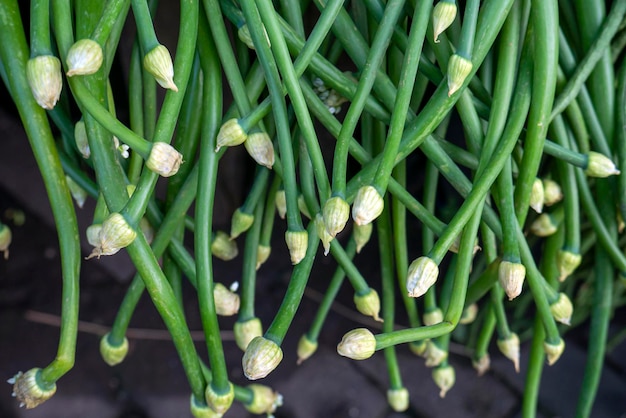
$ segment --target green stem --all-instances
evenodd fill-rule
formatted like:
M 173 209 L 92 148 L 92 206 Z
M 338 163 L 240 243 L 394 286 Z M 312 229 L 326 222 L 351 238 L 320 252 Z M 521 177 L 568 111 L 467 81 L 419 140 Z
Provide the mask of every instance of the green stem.
M 30 56 L 33 58 L 42 55 L 51 55 L 52 53 L 50 35 L 50 18 L 49 13 L 50 7 L 49 0 L 32 0 L 30 6 Z
M 536 416 L 539 391 L 543 367 L 545 360 L 545 353 L 543 345 L 544 344 L 545 332 L 538 314 L 536 315 L 533 328 L 532 339 L 524 389 L 524 395 L 522 398 L 522 418 L 533 418 Z
M 244 322 L 255 317 L 254 303 L 255 299 L 257 254 L 262 226 L 264 219 L 264 199 L 260 199 L 257 203 L 254 213 L 254 222 L 246 235 L 244 250 L 244 255 L 242 271 L 242 280 L 241 303 L 238 315 L 238 322 Z M 271 208 L 272 216 L 274 213 L 273 208 Z
M 131 0 L 132 7 L 140 42 L 144 55 L 146 54 L 159 45 L 159 43 L 154 30 L 153 22 L 147 0 Z
M 26 65 L 28 58 L 28 50 L 17 2 L 13 1 L 0 2 L 0 30 L 3 34 L 3 40 L 0 44 L 0 58 L 9 80 L 8 88 L 17 107 L 34 155 L 43 178 L 57 228 L 61 255 L 61 266 L 63 278 L 62 303 L 62 318 L 57 356 L 40 374 L 45 383 L 53 383 L 70 370 L 74 366 L 79 302 L 79 274 L 81 258 L 78 227 L 75 213 L 56 148 L 53 136 L 44 111 L 34 100 L 26 78 Z

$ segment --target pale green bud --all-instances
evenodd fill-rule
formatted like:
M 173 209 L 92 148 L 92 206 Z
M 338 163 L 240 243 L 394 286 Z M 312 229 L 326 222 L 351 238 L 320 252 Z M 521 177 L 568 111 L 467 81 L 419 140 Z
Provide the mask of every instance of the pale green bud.
M 52 383 L 44 384 L 41 378 L 41 368 L 33 368 L 25 373 L 19 372 L 12 378 L 8 380 L 8 383 L 13 384 L 13 394 L 20 403 L 20 407 L 24 407 L 28 409 L 34 408 L 52 397 L 56 391 L 56 384 Z
M 285 234 L 285 240 L 289 251 L 292 264 L 295 265 L 299 263 L 305 257 L 308 245 L 308 234 L 306 230 L 298 231 L 290 231 L 288 230 Z
M 107 333 L 101 338 L 100 343 L 100 353 L 104 361 L 110 366 L 114 366 L 123 362 L 128 352 L 129 348 L 129 343 L 127 338 L 125 337 L 120 345 L 113 345 L 109 339 L 110 333 Z
M 2 252 L 5 260 L 9 258 L 9 248 L 12 241 L 12 233 L 9 227 L 4 224 L 0 224 L 0 252 Z
M 490 368 L 490 357 L 488 353 L 484 353 L 480 358 L 474 359 L 472 360 L 472 364 L 474 368 L 477 372 L 478 376 L 481 376 L 485 374 Z
M 356 360 L 364 360 L 371 357 L 374 353 L 376 348 L 376 340 L 374 335 L 370 331 L 365 328 L 357 328 L 346 333 L 337 347 L 337 351 L 339 355 Z
M 410 297 L 419 297 L 426 293 L 429 288 L 435 283 L 438 277 L 439 271 L 437 263 L 433 260 L 423 255 L 412 262 L 408 269 L 407 278 L 407 283 L 406 288 Z
M 172 145 L 160 141 L 153 143 L 149 157 L 146 162 L 146 166 L 152 171 L 163 177 L 169 177 L 175 175 L 183 161 L 183 157 Z
M 387 392 L 387 400 L 390 407 L 396 412 L 402 412 L 407 410 L 409 406 L 409 394 L 408 390 L 404 387 L 397 389 L 389 389 Z
M 216 144 L 216 152 L 223 146 L 235 146 L 239 145 L 243 143 L 248 139 L 248 135 L 243 129 L 239 122 L 236 118 L 227 120 L 221 127 L 217 135 Z
M 455 1 L 440 1 L 434 6 L 432 15 L 433 37 L 435 44 L 440 42 L 438 38 L 440 34 L 444 32 L 454 21 L 457 13 L 457 7 Z
M 512 300 L 521 294 L 522 289 L 525 278 L 526 272 L 525 266 L 523 264 L 506 261 L 501 261 L 499 266 L 498 275 L 499 281 L 508 296 L 509 300 Z
M 160 86 L 166 89 L 169 89 L 178 93 L 178 89 L 173 79 L 174 75 L 174 68 L 170 53 L 164 45 L 158 45 L 145 55 L 143 61 L 144 68 L 152 75 Z
M 428 346 L 428 340 L 420 340 L 418 341 L 414 341 L 410 343 L 409 344 L 409 349 L 416 355 L 422 357 L 424 357 L 426 353 Z
M 322 215 L 318 213 L 315 218 L 315 224 L 318 236 L 319 236 L 323 246 L 324 250 L 324 255 L 327 255 L 329 253 L 331 242 L 334 238 L 328 232 L 325 225 L 324 220 Z
M 251 404 L 244 404 L 245 408 L 250 412 L 254 414 L 266 414 L 270 415 L 274 413 L 278 407 L 282 406 L 283 400 L 282 395 L 274 391 L 270 388 L 266 386 L 258 384 L 252 384 L 247 386 L 253 393 L 253 398 Z
M 244 146 L 248 153 L 257 163 L 270 169 L 272 168 L 275 158 L 273 144 L 268 134 L 264 132 L 255 132 L 248 135 L 247 139 L 244 143 Z
M 546 354 L 546 358 L 549 365 L 553 365 L 559 359 L 563 352 L 565 348 L 565 344 L 563 339 L 560 339 L 556 345 L 548 343 L 549 342 L 544 342 L 544 351 Z
M 135 231 L 127 222 L 123 215 L 119 213 L 112 213 L 104 220 L 98 235 L 97 244 L 92 252 L 87 258 L 98 257 L 105 255 L 111 255 L 115 254 L 121 249 L 129 245 L 133 242 L 137 235 Z
M 545 196 L 543 183 L 541 179 L 535 178 L 534 183 L 533 181 L 530 197 L 529 205 L 534 211 L 538 213 L 542 213 L 543 209 Z
M 236 242 L 230 239 L 229 235 L 223 231 L 217 231 L 215 234 L 211 243 L 211 253 L 216 257 L 222 260 L 227 261 L 234 259 L 238 254 L 238 248 Z
M 256 270 L 258 270 L 261 266 L 261 265 L 265 263 L 269 257 L 271 253 L 271 247 L 266 245 L 259 245 L 257 249 L 257 253 Z
M 100 232 L 102 228 L 102 224 L 91 224 L 93 225 L 88 226 L 86 230 L 86 234 L 87 242 L 91 245 L 95 247 L 98 246 L 99 242 L 99 238 Z
M 314 354 L 318 347 L 318 341 L 311 341 L 305 333 L 299 340 L 297 348 L 297 357 L 298 355 L 297 364 L 299 365 L 310 357 Z
M 221 283 L 215 282 L 213 290 L 213 294 L 215 305 L 216 313 L 221 316 L 231 316 L 238 313 L 240 305 L 240 299 L 239 295 L 233 292 Z
M 144 236 L 147 243 L 151 244 L 154 238 L 155 232 L 154 234 L 154 229 L 147 219 L 146 217 L 142 217 L 139 222 L 139 227 Z
M 213 386 L 209 383 L 205 390 L 205 398 L 209 408 L 221 416 L 229 410 L 233 402 L 234 398 L 234 387 L 232 383 L 229 383 L 229 391 L 225 393 L 218 393 L 214 390 Z
M 355 223 L 359 225 L 364 225 L 372 222 L 381 214 L 384 208 L 384 199 L 376 189 L 372 186 L 368 185 L 360 188 L 357 192 L 352 208 L 352 217 Z
M 103 52 L 101 47 L 97 42 L 90 39 L 81 39 L 73 44 L 70 48 L 67 55 L 66 61 L 68 68 L 67 76 L 70 77 L 76 75 L 88 75 L 97 72 L 101 67 L 103 60 Z
M 71 195 L 79 208 L 82 208 L 87 198 L 87 192 L 70 177 L 66 175 L 66 182 Z
M 235 322 L 233 330 L 236 344 L 242 351 L 246 351 L 247 347 L 252 340 L 257 337 L 261 337 L 263 333 L 261 321 L 258 317 L 254 317 L 244 321 L 239 321 Z
M 249 380 L 255 380 L 266 377 L 269 374 L 277 367 L 282 360 L 283 356 L 282 349 L 275 342 L 260 336 L 251 340 L 247 347 L 242 359 L 242 363 L 244 374 Z
M 90 156 L 90 147 L 89 147 L 85 124 L 82 119 L 75 123 L 74 132 L 75 142 L 78 150 L 84 159 L 88 159 Z
M 285 219 L 287 209 L 286 208 L 286 194 L 284 189 L 283 189 L 276 191 L 275 198 L 275 204 L 278 214 L 281 219 Z
M 520 341 L 518 335 L 515 333 L 510 333 L 509 337 L 505 339 L 497 339 L 497 345 L 499 349 L 505 357 L 512 361 L 514 365 L 515 371 L 519 373 L 520 355 Z
M 59 99 L 62 88 L 61 62 L 57 57 L 50 55 L 42 55 L 30 59 L 27 63 L 27 79 L 33 95 L 36 101 L 42 108 L 50 110 L 54 108 Z
M 367 316 L 371 316 L 375 321 L 383 322 L 383 319 L 379 317 L 380 307 L 380 301 L 378 293 L 373 289 L 370 288 L 368 292 L 362 295 L 356 294 L 354 296 L 354 302 L 356 307 L 359 312 Z
M 241 234 L 246 231 L 251 227 L 254 222 L 254 215 L 242 211 L 239 207 L 233 214 L 231 220 L 230 239 L 232 240 L 236 238 Z
M 432 340 L 428 340 L 425 353 L 424 352 L 425 364 L 426 367 L 435 367 L 439 365 L 443 362 L 448 358 L 448 351 L 442 349 Z
M 573 306 L 571 301 L 567 295 L 561 292 L 558 297 L 557 300 L 550 304 L 550 310 L 555 320 L 566 325 L 570 325 L 571 317 L 573 313 Z
M 450 96 L 460 89 L 471 72 L 473 67 L 472 61 L 455 54 L 449 58 L 447 70 L 448 88 L 448 96 Z
M 373 224 L 369 223 L 371 224 L 361 225 L 354 224 L 353 229 L 353 237 L 356 243 L 356 252 L 359 253 L 362 249 L 369 241 L 371 237 L 373 230 Z
M 326 201 L 323 208 L 323 220 L 326 229 L 331 236 L 334 237 L 344 229 L 350 217 L 350 204 L 342 198 L 338 196 L 335 196 Z
M 443 320 L 443 313 L 441 309 L 440 308 L 436 308 L 424 313 L 423 318 L 424 325 L 429 326 L 437 324 L 442 322 Z
M 311 215 L 308 209 L 308 207 L 305 200 L 303 195 L 301 194 L 300 194 L 297 199 L 297 204 L 300 211 L 306 218 L 311 219 Z
M 561 188 L 559 184 L 553 180 L 549 179 L 543 179 L 544 197 L 544 206 L 551 206 L 557 203 L 563 199 L 563 193 Z
M 559 273 L 559 281 L 563 281 L 576 270 L 582 261 L 582 257 L 579 253 L 575 253 L 571 251 L 565 250 L 560 250 L 557 254 L 557 265 Z
M 477 316 L 478 312 L 478 306 L 475 302 L 470 305 L 465 307 L 462 313 L 462 315 L 459 321 L 459 324 L 461 324 L 465 325 L 473 323 Z
M 434 381 L 440 390 L 439 397 L 444 398 L 448 391 L 454 386 L 455 382 L 455 371 L 453 367 L 449 365 L 439 366 L 434 369 L 432 373 L 432 377 Z
M 238 36 L 239 40 L 245 44 L 249 49 L 254 50 L 256 50 L 255 49 L 251 36 L 248 25 L 244 24 L 238 28 Z
M 533 222 L 530 226 L 530 231 L 535 235 L 539 237 L 546 237 L 551 235 L 555 233 L 558 229 L 558 225 L 549 213 L 545 213 L 538 216 Z
M 612 160 L 602 154 L 596 152 L 590 151 L 588 155 L 588 165 L 585 171 L 586 175 L 592 177 L 601 178 L 605 178 L 614 175 L 620 174 L 620 170 L 618 170 Z

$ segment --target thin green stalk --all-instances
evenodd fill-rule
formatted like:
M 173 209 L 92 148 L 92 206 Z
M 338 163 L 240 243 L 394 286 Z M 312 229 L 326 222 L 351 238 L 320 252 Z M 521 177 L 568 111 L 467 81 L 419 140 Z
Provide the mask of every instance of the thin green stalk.
M 62 303 L 62 320 L 57 354 L 54 360 L 42 370 L 41 379 L 45 385 L 52 384 L 70 370 L 74 366 L 79 302 L 79 274 L 81 258 L 78 227 L 72 200 L 69 193 L 50 127 L 45 112 L 34 100 L 26 78 L 26 65 L 28 58 L 28 49 L 17 2 L 8 1 L 0 3 L 0 30 L 3 34 L 3 40 L 0 44 L 0 59 L 6 72 L 9 83 L 8 88 L 17 107 L 42 176 L 57 227 L 61 254 L 61 266 L 63 278 Z
M 532 96 L 528 118 L 527 131 L 524 143 L 524 153 L 515 189 L 515 212 L 520 224 L 523 225 L 528 211 L 532 184 L 537 176 L 546 137 L 556 86 L 558 62 L 558 5 L 556 0 L 532 0 L 531 17 L 533 45 L 532 54 L 533 65 L 532 88 Z
M 153 22 L 147 0 L 131 0 L 131 3 L 141 46 L 143 53 L 146 54 L 159 45 L 159 43 L 154 30 Z
M 30 56 L 33 58 L 42 55 L 51 55 L 52 53 L 50 34 L 50 18 L 49 14 L 50 8 L 49 0 L 33 0 L 30 4 Z
M 480 0 L 468 0 L 466 4 L 460 38 L 456 53 L 466 59 L 471 59 L 474 42 Z
M 256 286 L 257 254 L 260 240 L 261 228 L 263 225 L 264 205 L 266 194 L 265 192 L 258 201 L 254 210 L 254 221 L 245 238 L 244 254 L 242 271 L 241 296 L 241 300 L 238 318 L 238 322 L 244 322 L 255 317 L 254 303 Z M 272 216 L 274 211 L 272 206 L 271 210 Z
M 532 335 L 532 339 L 524 389 L 524 395 L 522 398 L 522 418 L 535 418 L 537 410 L 538 398 L 542 372 L 545 361 L 545 353 L 544 349 L 545 331 L 538 313 L 535 318 Z

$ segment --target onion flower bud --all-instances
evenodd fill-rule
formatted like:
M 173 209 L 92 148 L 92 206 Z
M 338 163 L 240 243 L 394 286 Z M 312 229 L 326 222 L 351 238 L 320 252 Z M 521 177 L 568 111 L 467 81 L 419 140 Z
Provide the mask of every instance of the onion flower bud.
M 533 181 L 530 197 L 529 205 L 534 211 L 538 213 L 542 213 L 545 199 L 544 186 L 542 180 L 538 178 L 535 178 L 534 183 Z
M 172 145 L 160 141 L 153 143 L 149 157 L 146 161 L 146 166 L 152 171 L 163 177 L 169 177 L 175 175 L 183 161 L 183 157 Z
M 435 43 L 439 43 L 439 35 L 442 33 L 452 24 L 456 17 L 457 11 L 457 7 L 455 1 L 440 1 L 434 6 L 432 14 L 433 38 Z
M 300 194 L 297 199 L 297 204 L 300 211 L 306 218 L 311 219 L 311 215 L 303 195 L 301 194 Z
M 265 263 L 269 257 L 271 253 L 271 247 L 267 245 L 259 245 L 257 249 L 256 271 L 257 270 L 261 267 L 261 265 Z
M 472 364 L 474 368 L 477 372 L 478 376 L 481 376 L 485 374 L 490 368 L 490 357 L 488 353 L 484 353 L 480 358 L 474 359 L 472 360 Z
M 90 149 L 87 136 L 85 124 L 82 119 L 75 123 L 74 132 L 74 136 L 76 145 L 79 152 L 84 159 L 88 159 L 90 156 Z
M 311 341 L 305 333 L 299 340 L 297 348 L 297 364 L 299 365 L 310 357 L 314 354 L 318 347 L 318 341 Z
M 326 230 L 331 237 L 334 237 L 344 229 L 350 217 L 350 206 L 346 200 L 338 196 L 334 196 L 327 200 L 323 208 L 323 220 Z
M 4 224 L 0 224 L 0 252 L 2 252 L 5 260 L 9 258 L 9 248 L 12 241 L 12 233 L 9 227 Z
M 442 322 L 443 320 L 443 313 L 441 309 L 440 308 L 436 308 L 424 313 L 423 318 L 424 325 L 429 326 L 437 324 Z
M 418 356 L 423 357 L 425 356 L 428 346 L 428 341 L 430 340 L 421 340 L 417 341 L 414 341 L 410 343 L 409 344 L 409 348 L 412 353 Z
M 215 305 L 217 315 L 224 316 L 231 316 L 238 313 L 240 305 L 240 299 L 239 295 L 233 292 L 221 283 L 215 282 L 213 290 L 213 294 Z
M 273 144 L 268 134 L 264 132 L 255 132 L 250 134 L 244 144 L 244 146 L 249 154 L 257 163 L 270 169 L 272 168 L 275 160 L 275 154 Z
M 285 219 L 287 209 L 286 208 L 286 196 L 285 191 L 286 190 L 282 189 L 276 192 L 275 197 L 275 204 L 278 214 L 281 219 Z
M 410 297 L 419 297 L 426 293 L 429 288 L 435 283 L 438 277 L 439 271 L 437 263 L 429 257 L 422 256 L 412 262 L 408 269 L 406 288 Z
M 563 282 L 564 280 L 576 270 L 582 261 L 582 257 L 579 253 L 575 253 L 571 251 L 565 250 L 560 250 L 557 254 L 557 266 L 559 273 L 559 281 Z
M 369 288 L 368 292 L 364 294 L 355 294 L 354 298 L 354 302 L 356 307 L 359 312 L 367 316 L 371 316 L 375 320 L 379 322 L 383 322 L 383 319 L 379 317 L 380 307 L 380 301 L 378 293 L 373 289 Z
M 59 99 L 62 88 L 61 62 L 57 57 L 50 55 L 42 55 L 30 59 L 27 63 L 27 79 L 33 95 L 36 101 L 42 108 L 50 110 L 54 108 Z
M 99 43 L 90 39 L 81 39 L 73 44 L 70 48 L 67 55 L 66 61 L 68 69 L 67 76 L 70 77 L 76 75 L 89 75 L 98 71 L 103 63 L 103 52 Z
M 525 278 L 526 272 L 525 266 L 523 264 L 506 261 L 501 261 L 499 266 L 498 273 L 499 282 L 505 291 L 509 299 L 512 300 L 521 294 L 522 289 Z
M 544 346 L 544 351 L 546 354 L 546 358 L 549 365 L 553 365 L 559 359 L 563 352 L 565 348 L 565 344 L 563 339 L 560 339 L 557 344 L 551 344 L 546 341 L 543 346 Z
M 251 227 L 254 222 L 254 216 L 251 214 L 243 212 L 239 207 L 233 214 L 231 220 L 230 239 L 232 240 L 236 238 L 241 234 L 246 231 Z
M 352 217 L 355 223 L 359 225 L 364 225 L 372 222 L 381 214 L 384 208 L 384 199 L 376 189 L 372 186 L 368 185 L 360 188 L 357 192 L 352 209 Z
M 424 352 L 425 364 L 426 367 L 435 367 L 439 365 L 443 362 L 448 359 L 448 351 L 442 349 L 432 340 L 428 340 L 425 353 Z
M 232 118 L 223 123 L 217 135 L 215 152 L 219 151 L 220 148 L 224 146 L 236 146 L 241 144 L 245 142 L 248 138 L 248 134 L 244 131 L 237 118 Z
M 447 72 L 448 86 L 448 96 L 450 96 L 460 89 L 472 70 L 473 66 L 471 60 L 462 57 L 454 53 L 450 58 L 448 62 Z
M 334 238 L 328 232 L 325 225 L 322 215 L 318 213 L 315 218 L 315 224 L 318 236 L 319 236 L 323 246 L 324 250 L 324 255 L 327 255 L 329 253 L 331 242 Z
M 233 383 L 229 383 L 229 391 L 225 393 L 219 394 L 215 391 L 209 382 L 205 390 L 205 398 L 210 409 L 211 409 L 220 416 L 221 416 L 229 410 L 233 402 L 234 398 L 234 388 L 232 384 Z
M 95 247 L 98 246 L 99 240 L 99 235 L 102 228 L 102 224 L 93 224 L 89 226 L 88 226 L 86 230 L 86 234 L 87 242 L 91 245 Z
M 353 231 L 353 237 L 356 243 L 356 251 L 358 254 L 369 241 L 371 237 L 373 230 L 373 224 L 370 223 L 365 225 L 360 225 L 354 224 Z
M 65 177 L 67 185 L 71 195 L 79 208 L 82 208 L 87 198 L 87 192 L 70 177 L 66 175 Z
M 455 382 L 455 371 L 453 367 L 449 365 L 439 366 L 434 369 L 432 373 L 432 377 L 434 381 L 440 390 L 439 397 L 444 398 L 447 392 L 454 386 Z
M 274 391 L 270 388 L 266 386 L 258 384 L 252 384 L 247 386 L 253 393 L 253 397 L 252 402 L 248 404 L 244 404 L 245 408 L 250 412 L 254 414 L 273 414 L 278 407 L 282 406 L 283 402 L 282 395 Z
M 505 339 L 497 339 L 497 345 L 502 354 L 513 362 L 514 366 L 516 372 L 519 373 L 520 355 L 520 341 L 518 335 L 515 333 L 510 333 L 509 337 Z
M 109 339 L 111 333 L 107 333 L 101 338 L 100 343 L 100 353 L 104 361 L 110 366 L 114 366 L 121 363 L 125 358 L 128 352 L 129 348 L 129 343 L 127 338 L 125 337 L 120 345 L 113 345 Z
M 543 179 L 544 197 L 544 206 L 551 206 L 557 203 L 563 199 L 563 193 L 561 188 L 559 184 L 553 180 L 549 179 Z
M 465 307 L 459 320 L 459 324 L 461 324 L 465 325 L 473 323 L 477 316 L 478 312 L 478 306 L 475 302 L 470 305 Z
M 104 221 L 98 235 L 98 242 L 91 254 L 86 258 L 99 257 L 105 255 L 111 255 L 115 254 L 121 249 L 129 245 L 133 242 L 137 235 L 135 231 L 127 222 L 123 215 L 119 213 L 111 213 Z
M 214 411 L 205 403 L 206 399 L 199 401 L 195 398 L 192 393 L 190 401 L 190 412 L 194 418 L 220 418 L 223 416 Z
M 218 258 L 225 261 L 229 261 L 235 258 L 238 254 L 238 250 L 236 242 L 230 239 L 229 235 L 223 231 L 217 231 L 213 237 L 210 248 L 213 255 Z
M 618 170 L 612 160 L 602 154 L 596 152 L 590 151 L 588 154 L 588 165 L 585 171 L 586 175 L 592 177 L 601 178 L 605 178 L 614 175 L 620 174 L 620 170 Z
M 374 353 L 376 348 L 376 340 L 374 335 L 370 331 L 365 328 L 357 328 L 346 333 L 337 347 L 337 351 L 339 355 L 356 360 L 364 360 L 371 357 Z
M 551 235 L 555 233 L 558 229 L 558 224 L 554 220 L 550 214 L 544 213 L 537 217 L 530 226 L 530 231 L 535 235 L 539 237 L 546 237 Z
M 275 369 L 283 359 L 283 352 L 279 345 L 272 341 L 260 336 L 251 340 L 247 347 L 242 359 L 242 363 L 244 374 L 249 380 L 256 380 L 265 377 Z
M 249 49 L 254 50 L 256 50 L 255 49 L 248 26 L 246 25 L 248 24 L 243 24 L 243 25 L 239 27 L 237 32 L 239 40 L 245 44 Z
M 409 394 L 408 390 L 404 387 L 397 389 L 389 389 L 387 392 L 387 400 L 390 407 L 396 412 L 402 412 L 407 410 L 409 406 Z
M 49 383 L 45 386 L 40 377 L 41 368 L 33 368 L 25 373 L 19 372 L 12 378 L 8 380 L 8 383 L 13 384 L 13 393 L 14 395 L 20 403 L 20 407 L 25 406 L 27 410 L 34 408 L 52 397 L 56 391 L 56 383 Z
M 295 265 L 299 263 L 305 257 L 308 244 L 308 234 L 306 230 L 298 231 L 290 231 L 288 230 L 285 234 L 285 240 L 289 251 L 292 264 Z
M 167 48 L 163 45 L 158 45 L 145 55 L 143 61 L 144 68 L 152 75 L 160 86 L 166 89 L 169 89 L 178 93 L 178 89 L 173 79 L 174 75 L 174 68 L 170 54 Z
M 570 325 L 571 317 L 573 313 L 573 306 L 571 301 L 566 294 L 561 292 L 558 297 L 557 300 L 550 304 L 550 310 L 555 320 L 566 325 Z
M 262 325 L 260 319 L 256 317 L 254 317 L 244 321 L 239 321 L 235 322 L 233 330 L 236 344 L 242 351 L 246 351 L 249 344 L 254 338 L 259 337 L 263 335 Z

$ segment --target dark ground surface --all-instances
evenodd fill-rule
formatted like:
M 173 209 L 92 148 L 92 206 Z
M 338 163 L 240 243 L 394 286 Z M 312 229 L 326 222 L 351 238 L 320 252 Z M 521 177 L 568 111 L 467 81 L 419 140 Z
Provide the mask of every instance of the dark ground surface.
M 342 304 L 332 311 L 321 335 L 319 351 L 301 366 L 296 366 L 296 342 L 309 325 L 318 305 L 316 291 L 324 291 L 334 263 L 320 254 L 317 258 L 309 288 L 283 346 L 285 357 L 278 369 L 263 381 L 284 395 L 284 406 L 277 411 L 276 417 L 311 418 L 455 417 L 500 418 L 519 416 L 528 345 L 523 345 L 521 374 L 515 374 L 510 363 L 492 348 L 492 370 L 482 377 L 477 377 L 469 358 L 461 353 L 451 355 L 451 363 L 456 367 L 457 383 L 444 399 L 440 399 L 428 368 L 403 345 L 397 349 L 405 385 L 411 393 L 411 407 L 405 414 L 393 413 L 386 405 L 387 377 L 382 353 L 360 363 L 336 355 L 335 346 L 345 332 L 356 327 L 375 325 L 352 312 L 350 292 L 344 291 L 339 299 Z M 161 321 L 148 298 L 142 300 L 131 323 L 129 356 L 121 365 L 111 368 L 101 360 L 98 349 L 99 338 L 112 322 L 132 272 L 127 257 L 123 254 L 85 262 L 82 267 L 80 317 L 83 322 L 78 338 L 76 364 L 72 371 L 59 381 L 57 395 L 34 410 L 19 409 L 8 384 L 0 392 L 0 417 L 100 418 L 167 418 L 188 416 L 189 389 L 175 351 Z M 15 232 L 9 260 L 0 260 L 0 378 L 7 379 L 18 371 L 47 365 L 54 358 L 59 331 L 57 324 L 61 298 L 60 262 L 55 232 L 39 175 L 25 139 L 15 119 L 0 118 L 4 152 L 0 156 L 0 216 Z M 545 368 L 539 407 L 541 417 L 573 417 L 585 361 L 586 330 L 584 326 L 568 335 L 566 352 L 556 365 Z M 593 417 L 626 417 L 626 343 L 612 353 L 605 366 Z M 271 260 L 258 271 L 257 312 L 267 326 L 282 298 L 291 269 L 285 249 L 277 242 Z M 242 354 L 231 339 L 232 319 L 223 318 L 224 346 L 231 377 L 236 384 L 247 385 L 240 364 Z M 238 278 L 241 268 L 241 255 L 234 262 L 215 262 L 216 277 L 227 285 Z M 217 222 L 225 228 L 235 206 L 229 207 L 231 188 L 227 185 L 221 189 L 223 206 L 218 212 Z M 186 309 L 190 330 L 201 330 L 192 290 L 187 289 Z M 378 282 L 375 258 L 364 255 L 358 261 L 373 283 Z M 82 231 L 88 225 L 91 208 L 78 210 Z M 11 212 L 25 212 L 25 223 L 20 226 L 12 224 Z M 235 405 L 226 415 L 232 417 L 250 416 L 241 406 Z M 200 353 L 206 352 L 200 337 L 196 346 Z M 624 318 L 616 318 L 615 324 L 625 325 Z

